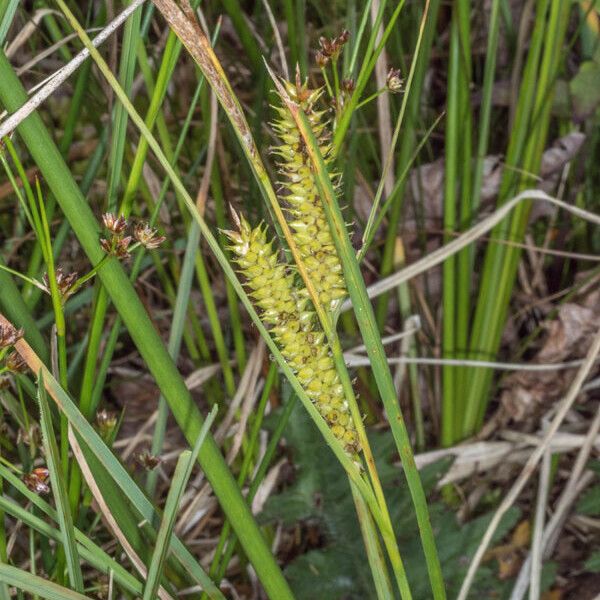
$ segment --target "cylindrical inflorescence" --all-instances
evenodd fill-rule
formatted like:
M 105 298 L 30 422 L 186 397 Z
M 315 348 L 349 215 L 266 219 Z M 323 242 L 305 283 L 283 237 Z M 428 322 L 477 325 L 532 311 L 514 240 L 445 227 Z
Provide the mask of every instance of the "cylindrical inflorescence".
M 241 216 L 238 231 L 225 231 L 232 243 L 231 249 L 251 291 L 251 296 L 259 310 L 261 319 L 268 325 L 284 357 L 320 413 L 330 426 L 334 436 L 342 442 L 347 452 L 352 455 L 358 451 L 358 440 L 356 431 L 338 374 L 335 368 L 327 340 L 315 319 L 311 304 L 302 290 L 294 286 L 294 275 L 288 272 L 288 267 L 279 261 L 271 240 L 267 241 L 265 227 L 259 226 L 254 228 Z
M 302 136 L 288 110 L 283 106 L 275 108 L 279 116 L 272 126 L 282 143 L 273 150 L 280 159 L 278 165 L 283 176 L 282 184 L 284 193 L 282 198 L 288 205 L 287 210 L 290 216 L 290 226 L 294 233 L 294 239 L 302 259 L 321 302 L 327 308 L 331 308 L 335 302 L 347 294 L 341 266 L 316 184 L 312 166 L 306 152 Z M 283 82 L 291 99 L 299 105 L 306 115 L 325 161 L 329 160 L 331 152 L 331 142 L 324 111 L 315 110 L 315 106 L 321 94 L 321 90 L 310 90 L 298 81 L 297 83 Z

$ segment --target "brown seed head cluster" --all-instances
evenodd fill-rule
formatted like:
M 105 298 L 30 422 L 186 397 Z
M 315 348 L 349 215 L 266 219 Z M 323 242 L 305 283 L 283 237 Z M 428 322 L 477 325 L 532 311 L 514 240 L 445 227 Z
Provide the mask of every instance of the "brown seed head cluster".
M 401 76 L 401 72 L 400 69 L 391 68 L 388 73 L 386 79 L 386 86 L 389 92 L 394 93 L 399 93 L 403 91 L 404 87 L 404 81 Z
M 72 288 L 78 277 L 78 273 L 74 272 L 67 274 L 59 267 L 58 267 L 55 272 L 56 281 L 59 292 L 63 300 L 66 300 L 72 293 Z M 47 273 L 43 275 L 43 284 L 47 293 L 50 294 L 50 285 Z
M 347 42 L 350 36 L 349 31 L 343 30 L 339 36 L 329 39 L 322 37 L 319 38 L 319 42 L 320 50 L 316 53 L 315 58 L 318 65 L 323 68 L 328 64 L 330 60 L 336 61 L 343 47 Z
M 316 321 L 312 306 L 307 298 L 304 288 L 297 287 L 294 282 L 295 276 L 289 272 L 288 267 L 280 262 L 273 248 L 273 242 L 267 240 L 265 228 L 260 226 L 254 228 L 242 217 L 238 221 L 239 231 L 225 231 L 232 243 L 231 249 L 251 291 L 251 296 L 259 310 L 262 320 L 268 325 L 284 357 L 320 413 L 330 426 L 333 434 L 340 440 L 349 454 L 354 455 L 358 449 L 358 437 L 331 354 L 325 335 Z
M 138 453 L 135 457 L 137 463 L 143 468 L 147 471 L 153 470 L 162 462 L 160 457 L 152 455 L 146 449 L 142 452 Z
M 0 324 L 0 350 L 10 347 L 15 345 L 17 341 L 21 339 L 24 335 L 24 329 L 17 329 L 11 324 L 4 325 Z
M 166 239 L 166 237 L 158 235 L 158 231 L 150 226 L 146 223 L 137 223 L 134 228 L 134 238 L 147 249 L 157 249 Z
M 284 194 L 281 199 L 288 205 L 289 223 L 294 235 L 294 240 L 321 302 L 325 308 L 333 308 L 339 300 L 347 294 L 342 272 L 342 267 L 333 240 L 317 186 L 311 162 L 306 153 L 302 136 L 288 110 L 284 106 L 275 108 L 279 116 L 274 124 L 274 129 L 281 142 L 273 151 L 280 158 L 278 165 L 283 178 L 282 185 Z M 321 95 L 322 90 L 310 90 L 297 79 L 296 83 L 284 82 L 287 92 L 292 100 L 297 103 L 306 115 L 319 145 L 320 151 L 326 162 L 330 162 L 331 142 L 324 111 L 316 110 L 315 106 Z
M 23 481 L 28 488 L 33 492 L 37 494 L 45 494 L 49 493 L 50 489 L 47 481 L 49 477 L 49 472 L 47 468 L 43 467 L 39 467 L 32 470 L 32 472 L 23 476 Z
M 112 432 L 116 426 L 117 422 L 117 417 L 115 413 L 107 411 L 106 409 L 103 409 L 96 414 L 96 423 L 100 432 L 102 436 L 106 436 Z
M 133 227 L 133 235 L 125 235 L 130 225 L 123 215 L 117 217 L 112 213 L 105 213 L 102 217 L 103 223 L 105 227 L 111 234 L 110 239 L 102 238 L 100 241 L 101 246 L 106 253 L 114 256 L 120 259 L 128 258 L 132 249 L 130 245 L 134 237 L 139 244 L 148 249 L 156 249 L 164 242 L 166 238 L 158 235 L 158 231 L 145 222 L 136 223 Z
M 8 370 L 14 373 L 21 373 L 25 372 L 27 368 L 27 364 L 20 354 L 14 350 L 7 356 L 5 364 Z

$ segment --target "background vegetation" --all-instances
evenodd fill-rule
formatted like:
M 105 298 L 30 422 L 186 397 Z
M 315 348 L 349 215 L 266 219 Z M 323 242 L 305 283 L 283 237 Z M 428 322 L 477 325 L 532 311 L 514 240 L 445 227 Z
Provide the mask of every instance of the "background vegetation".
M 0 0 L 0 310 L 0 596 L 59 598 L 106 597 L 357 598 L 595 598 L 600 589 L 597 355 L 600 351 L 598 157 L 600 89 L 600 8 L 592 1 L 547 0 L 314 2 L 310 0 L 81 2 Z M 238 228 L 232 209 L 255 226 L 264 221 L 295 283 L 305 288 L 354 421 L 362 455 L 348 453 L 308 396 L 305 383 L 258 315 L 223 232 Z M 338 254 L 349 297 L 328 307 L 285 210 L 280 144 L 282 122 L 295 133 Z M 310 89 L 323 88 L 318 107 L 332 134 L 322 139 L 310 112 L 298 111 L 294 95 L 305 81 Z

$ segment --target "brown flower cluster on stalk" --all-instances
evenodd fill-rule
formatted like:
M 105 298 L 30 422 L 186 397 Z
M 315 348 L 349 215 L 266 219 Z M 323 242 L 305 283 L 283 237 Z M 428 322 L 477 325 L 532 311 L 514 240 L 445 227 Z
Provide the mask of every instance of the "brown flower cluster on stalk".
M 23 481 L 29 490 L 37 494 L 49 494 L 50 488 L 47 482 L 50 473 L 46 467 L 39 467 L 34 469 L 30 473 L 23 475 Z
M 315 59 L 319 67 L 323 68 L 332 60 L 336 61 L 343 47 L 347 42 L 350 36 L 349 31 L 343 30 L 339 36 L 329 39 L 320 36 L 319 40 L 320 50 L 315 54 Z
M 0 350 L 14 346 L 24 335 L 24 330 L 15 328 L 12 324 L 4 325 L 0 324 Z
M 13 373 L 23 373 L 27 368 L 27 364 L 20 354 L 16 351 L 12 351 L 6 358 L 5 365 L 8 370 Z
M 75 271 L 68 274 L 65 273 L 62 268 L 58 267 L 55 272 L 55 277 L 58 290 L 63 300 L 63 301 L 70 297 L 73 292 L 73 287 L 77 280 L 79 274 Z M 46 272 L 43 276 L 43 285 L 47 293 L 50 294 L 50 285 L 48 275 Z
M 100 434 L 104 438 L 111 434 L 115 428 L 117 424 L 117 417 L 115 413 L 107 411 L 106 409 L 101 409 L 96 415 L 96 423 L 98 427 Z
M 159 235 L 157 230 L 153 228 L 147 223 L 142 222 L 136 223 L 133 227 L 133 235 L 126 235 L 129 227 L 129 223 L 123 215 L 117 216 L 112 213 L 104 213 L 102 216 L 104 227 L 111 233 L 110 238 L 101 238 L 100 243 L 105 252 L 120 259 L 128 258 L 132 249 L 131 243 L 134 238 L 138 244 L 148 249 L 156 249 L 165 241 L 165 237 Z
M 398 93 L 403 91 L 404 87 L 404 81 L 401 76 L 401 72 L 400 69 L 391 68 L 388 73 L 386 79 L 386 87 L 389 92 L 394 93 Z

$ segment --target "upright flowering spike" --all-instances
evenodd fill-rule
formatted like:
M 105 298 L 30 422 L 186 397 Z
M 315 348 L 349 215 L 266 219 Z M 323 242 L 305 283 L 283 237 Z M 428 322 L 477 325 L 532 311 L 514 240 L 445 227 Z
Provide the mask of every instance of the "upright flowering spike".
M 303 291 L 294 286 L 294 275 L 288 272 L 286 265 L 279 262 L 271 241 L 267 240 L 265 227 L 252 228 L 244 218 L 233 215 L 239 230 L 224 232 L 232 242 L 231 249 L 251 291 L 251 296 L 259 310 L 262 320 L 269 326 L 282 354 L 320 413 L 330 426 L 333 434 L 342 442 L 347 452 L 352 455 L 358 451 L 358 437 L 328 345 Z
M 274 124 L 274 129 L 282 143 L 273 152 L 280 158 L 279 165 L 283 179 L 282 183 L 284 194 L 281 199 L 287 203 L 291 229 L 301 257 L 306 265 L 309 276 L 322 304 L 327 308 L 332 308 L 335 302 L 347 294 L 341 264 L 333 240 L 316 183 L 311 162 L 305 151 L 303 139 L 292 117 L 286 107 L 275 107 L 278 117 Z M 326 162 L 330 161 L 331 143 L 324 111 L 315 110 L 315 105 L 321 96 L 322 90 L 311 90 L 301 83 L 298 75 L 296 83 L 284 82 L 286 90 L 291 99 L 299 105 L 306 115 L 316 138 L 321 152 Z

